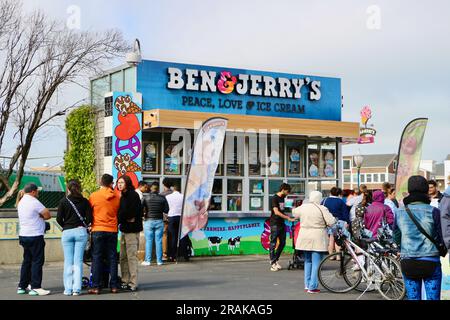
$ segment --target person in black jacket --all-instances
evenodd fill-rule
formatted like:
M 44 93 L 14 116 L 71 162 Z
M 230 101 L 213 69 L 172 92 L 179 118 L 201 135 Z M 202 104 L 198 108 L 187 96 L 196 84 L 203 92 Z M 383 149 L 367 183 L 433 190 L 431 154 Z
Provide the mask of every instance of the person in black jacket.
M 140 233 L 143 229 L 142 220 L 142 205 L 138 194 L 134 188 L 130 177 L 124 175 L 119 178 L 117 182 L 117 187 L 121 194 L 118 219 L 119 223 L 119 229 L 122 233 L 120 243 L 120 263 L 122 282 L 122 289 L 133 291 L 136 291 L 138 287 L 137 279 L 138 265 L 138 258 L 137 253 L 139 245 L 139 239 Z
M 56 220 L 63 230 L 61 239 L 64 253 L 64 271 L 63 275 L 64 283 L 64 295 L 80 295 L 82 286 L 83 255 L 88 239 L 88 234 L 87 229 L 92 220 L 92 210 L 89 201 L 83 197 L 80 183 L 76 180 L 70 180 L 67 186 L 69 192 L 68 196 L 62 199 L 59 204 Z
M 153 240 L 155 241 L 157 265 L 163 265 L 162 256 L 163 256 L 162 247 L 162 241 L 164 228 L 163 215 L 169 213 L 169 206 L 166 198 L 158 193 L 158 183 L 153 183 L 151 186 L 151 194 L 144 194 L 144 210 L 145 214 L 144 233 L 146 241 L 145 252 L 145 258 L 142 265 L 149 266 L 151 263 Z

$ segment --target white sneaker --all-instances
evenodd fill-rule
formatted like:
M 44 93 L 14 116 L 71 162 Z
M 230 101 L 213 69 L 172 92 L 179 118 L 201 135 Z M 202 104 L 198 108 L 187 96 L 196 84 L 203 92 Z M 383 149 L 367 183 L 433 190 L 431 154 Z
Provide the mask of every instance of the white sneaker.
M 46 290 L 42 288 L 37 288 L 39 289 L 33 289 L 29 291 L 29 295 L 36 296 L 43 296 L 48 295 L 50 294 L 50 290 Z
M 140 264 L 143 266 L 150 266 L 151 264 L 151 262 L 145 261 L 144 261 Z
M 276 264 L 276 268 L 277 266 L 278 270 L 282 270 L 282 268 L 280 264 L 279 264 L 277 260 Z
M 275 271 L 273 272 L 279 271 L 278 267 L 277 267 L 276 263 L 275 263 L 271 265 L 270 271 Z

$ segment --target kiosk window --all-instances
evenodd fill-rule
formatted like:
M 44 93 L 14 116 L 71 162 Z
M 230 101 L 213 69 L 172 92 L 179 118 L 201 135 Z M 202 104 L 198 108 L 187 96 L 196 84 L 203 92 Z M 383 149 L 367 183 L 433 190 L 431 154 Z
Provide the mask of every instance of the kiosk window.
M 319 144 L 309 144 L 308 147 L 308 166 L 307 164 L 309 178 L 310 177 L 319 177 L 319 163 L 320 155 Z
M 249 183 L 249 192 L 250 196 L 249 199 L 250 203 L 249 207 L 251 211 L 260 211 L 264 210 L 264 180 L 250 180 Z
M 228 179 L 227 182 L 227 210 L 230 211 L 242 211 L 242 179 Z
M 212 192 L 212 196 L 211 198 L 209 210 L 214 211 L 222 211 L 222 206 L 223 180 L 221 179 L 214 179 L 213 187 Z
M 287 159 L 287 170 L 288 176 L 304 176 L 304 159 L 305 143 L 302 141 L 286 141 Z
M 322 143 L 321 146 L 321 157 L 320 176 L 323 177 L 330 178 L 334 178 L 336 175 L 336 143 Z
M 245 140 L 243 135 L 227 135 L 225 142 L 225 148 L 226 170 L 226 174 L 229 176 L 243 176 L 244 150 Z
M 269 199 L 268 206 L 271 211 L 272 207 L 271 209 L 272 203 L 272 199 L 274 195 L 275 194 L 280 191 L 280 188 L 283 182 L 283 180 L 269 180 Z
M 269 176 L 284 176 L 284 156 L 283 141 L 276 135 L 272 135 L 268 142 L 268 148 L 267 161 L 267 166 L 266 171 Z
M 291 187 L 291 195 L 304 195 L 305 193 L 305 181 L 295 180 L 288 180 L 288 183 Z
M 182 153 L 182 138 L 178 141 L 171 141 L 171 134 L 164 134 L 164 173 L 168 175 L 181 175 Z
M 253 134 L 249 134 L 248 143 L 248 153 L 249 175 L 252 176 L 262 176 L 261 169 L 262 165 L 261 162 L 261 158 L 266 155 L 266 150 L 264 147 L 266 144 L 266 139 L 262 140 L 260 136 L 255 133 L 251 133 Z
M 148 142 L 144 142 L 143 145 L 143 153 L 142 164 L 143 172 L 148 173 L 159 174 L 160 153 L 160 149 L 159 146 L 160 146 L 159 141 L 150 141 Z
M 336 143 L 309 143 L 308 146 L 308 157 L 307 168 L 309 177 L 317 178 L 321 177 L 330 178 L 334 178 L 336 175 Z

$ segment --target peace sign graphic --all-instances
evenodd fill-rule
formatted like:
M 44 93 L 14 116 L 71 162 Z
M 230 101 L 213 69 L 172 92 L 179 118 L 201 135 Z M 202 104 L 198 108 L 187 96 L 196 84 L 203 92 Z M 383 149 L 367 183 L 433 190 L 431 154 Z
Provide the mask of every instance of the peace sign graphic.
M 123 155 L 122 151 L 127 151 L 123 154 L 128 153 L 131 155 L 131 159 L 129 160 L 133 160 L 140 156 L 141 152 L 141 142 L 138 137 L 135 134 L 133 137 L 128 140 L 125 141 L 117 139 L 115 145 L 115 150 L 118 155 Z

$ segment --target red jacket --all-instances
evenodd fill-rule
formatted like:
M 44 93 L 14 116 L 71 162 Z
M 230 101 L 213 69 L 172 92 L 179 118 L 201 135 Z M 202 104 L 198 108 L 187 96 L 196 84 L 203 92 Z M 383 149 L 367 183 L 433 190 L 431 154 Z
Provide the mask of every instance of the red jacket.
M 385 197 L 383 191 L 375 191 L 373 194 L 373 200 L 372 204 L 368 207 L 364 216 L 364 220 L 365 228 L 373 232 L 373 237 L 376 237 L 378 228 L 381 228 L 382 224 L 383 218 L 385 218 L 387 223 L 392 226 L 394 219 L 394 215 L 392 211 L 389 206 L 385 205 L 384 204 Z

